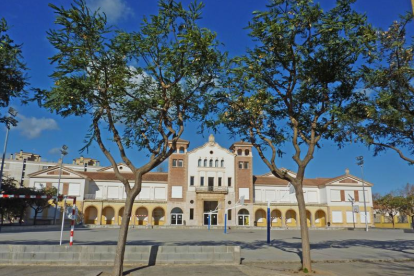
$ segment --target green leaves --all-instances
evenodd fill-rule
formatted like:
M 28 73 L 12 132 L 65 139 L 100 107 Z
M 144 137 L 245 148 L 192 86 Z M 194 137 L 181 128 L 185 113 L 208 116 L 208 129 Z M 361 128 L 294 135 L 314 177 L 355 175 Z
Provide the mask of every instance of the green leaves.
M 401 158 L 410 164 L 414 164 L 414 114 L 414 91 L 413 82 L 414 78 L 413 59 L 413 45 L 406 40 L 406 25 L 413 22 L 411 13 L 401 17 L 400 21 L 396 21 L 385 31 L 377 31 L 378 50 L 373 51 L 373 56 L 377 61 L 369 66 L 364 66 L 361 71 L 365 87 L 371 92 L 371 96 L 365 107 L 366 113 L 360 117 L 359 125 L 355 128 L 355 132 L 359 133 L 361 140 L 369 146 L 373 146 L 375 155 L 387 149 L 391 149 L 397 152 Z
M 366 54 L 374 45 L 374 31 L 366 22 L 365 16 L 355 12 L 351 5 L 354 1 L 345 0 L 337 1 L 337 5 L 329 11 L 323 11 L 319 5 L 307 0 L 296 1 L 290 0 L 273 0 L 266 11 L 256 11 L 252 20 L 249 24 L 250 35 L 257 45 L 253 48 L 248 50 L 246 55 L 233 59 L 230 75 L 225 81 L 224 85 L 229 96 L 226 100 L 226 118 L 224 122 L 232 132 L 252 141 L 259 147 L 272 149 L 272 158 L 276 157 L 277 148 L 287 141 L 292 141 L 297 153 L 295 160 L 298 164 L 307 164 L 312 157 L 313 150 L 307 151 L 307 157 L 300 159 L 300 145 L 307 145 L 309 149 L 313 149 L 321 139 L 337 139 L 343 128 L 341 122 L 348 110 L 362 99 L 355 91 L 359 78 L 356 68 L 358 62 L 369 58 Z M 261 98 L 259 94 L 267 95 Z
M 13 41 L 8 34 L 9 28 L 5 19 L 0 17 L 0 107 L 4 107 L 8 106 L 11 98 L 16 97 L 22 97 L 26 96 L 26 92 L 24 89 L 27 84 L 26 67 L 23 61 L 21 46 Z

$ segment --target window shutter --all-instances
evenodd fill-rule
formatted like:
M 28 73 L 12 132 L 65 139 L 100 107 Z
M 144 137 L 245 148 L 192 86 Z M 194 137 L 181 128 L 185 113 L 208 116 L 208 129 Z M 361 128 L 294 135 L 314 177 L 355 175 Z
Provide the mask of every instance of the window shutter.
M 354 193 L 355 202 L 359 202 L 359 194 L 358 190 L 355 190 Z
M 345 201 L 345 191 L 343 190 L 340 191 L 341 197 L 341 201 Z
M 64 183 L 63 186 L 63 195 L 68 195 L 69 185 L 68 183 Z

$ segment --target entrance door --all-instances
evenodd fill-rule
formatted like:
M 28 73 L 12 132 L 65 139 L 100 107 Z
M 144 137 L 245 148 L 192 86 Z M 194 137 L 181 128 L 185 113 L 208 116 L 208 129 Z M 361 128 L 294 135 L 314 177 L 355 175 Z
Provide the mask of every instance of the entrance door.
M 208 177 L 208 189 L 209 191 L 213 191 L 214 189 L 214 177 Z
M 217 225 L 217 220 L 218 222 L 217 215 L 218 214 L 213 213 L 215 214 L 210 214 L 210 218 L 211 220 L 210 225 Z M 208 225 L 209 213 L 204 213 L 204 225 Z

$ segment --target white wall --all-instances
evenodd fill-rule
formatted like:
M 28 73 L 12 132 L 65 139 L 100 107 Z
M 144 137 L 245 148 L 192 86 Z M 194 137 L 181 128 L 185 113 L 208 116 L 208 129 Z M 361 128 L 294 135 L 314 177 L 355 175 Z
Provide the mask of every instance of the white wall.
M 208 142 L 205 145 L 199 148 L 192 150 L 188 155 L 188 185 L 190 185 L 190 177 L 194 175 L 194 186 L 200 186 L 200 177 L 204 175 L 204 186 L 208 186 L 208 177 L 215 177 L 214 186 L 218 186 L 218 177 L 222 177 L 222 186 L 227 187 L 227 181 L 228 177 L 232 177 L 232 187 L 234 187 L 235 182 L 235 178 L 234 174 L 235 166 L 234 162 L 235 160 L 235 155 L 226 149 L 222 148 L 216 142 L 212 147 Z M 219 161 L 219 167 L 214 167 L 215 163 L 215 159 Z M 210 158 L 213 160 L 213 167 L 209 167 Z M 202 163 L 201 167 L 198 166 L 198 161 L 201 157 Z M 207 159 L 207 167 L 204 167 L 204 159 Z M 224 167 L 221 167 L 221 160 L 224 160 Z M 213 154 L 210 153 L 211 150 Z

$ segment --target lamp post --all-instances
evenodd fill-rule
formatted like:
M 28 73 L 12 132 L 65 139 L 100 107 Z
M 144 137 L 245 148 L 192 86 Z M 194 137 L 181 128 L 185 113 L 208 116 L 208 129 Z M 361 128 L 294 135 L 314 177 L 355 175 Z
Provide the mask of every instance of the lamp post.
M 365 218 L 365 230 L 368 231 L 368 224 L 367 219 L 368 221 L 367 212 L 366 204 L 365 191 L 364 178 L 363 173 L 363 169 L 364 161 L 363 156 L 358 156 L 357 158 L 356 156 L 357 162 L 357 166 L 358 164 L 361 168 L 362 181 L 363 193 L 364 210 Z
M 17 125 L 17 121 L 15 118 L 17 114 L 17 111 L 11 107 L 10 107 L 8 111 L 8 112 L 10 115 L 11 116 L 6 116 L 3 118 L 1 118 L 1 122 L 2 120 L 6 125 L 7 130 L 6 131 L 6 136 L 5 140 L 3 153 L 2 158 L 0 173 L 0 192 L 1 190 L 1 186 L 2 182 L 3 172 L 5 158 L 7 147 L 8 138 L 9 132 L 11 126 L 15 126 Z
M 67 149 L 69 148 L 65 145 L 64 144 L 60 150 L 61 152 L 60 166 L 58 182 L 58 184 L 56 196 L 56 206 L 54 214 L 54 226 L 56 223 L 56 219 L 57 209 L 58 199 L 60 188 L 60 184 L 62 171 L 63 157 L 68 154 Z
M 349 198 L 348 199 L 351 203 L 352 207 L 352 211 L 353 225 L 354 230 L 355 228 L 355 222 L 354 207 L 354 200 L 355 202 L 354 198 L 349 195 L 348 196 Z

